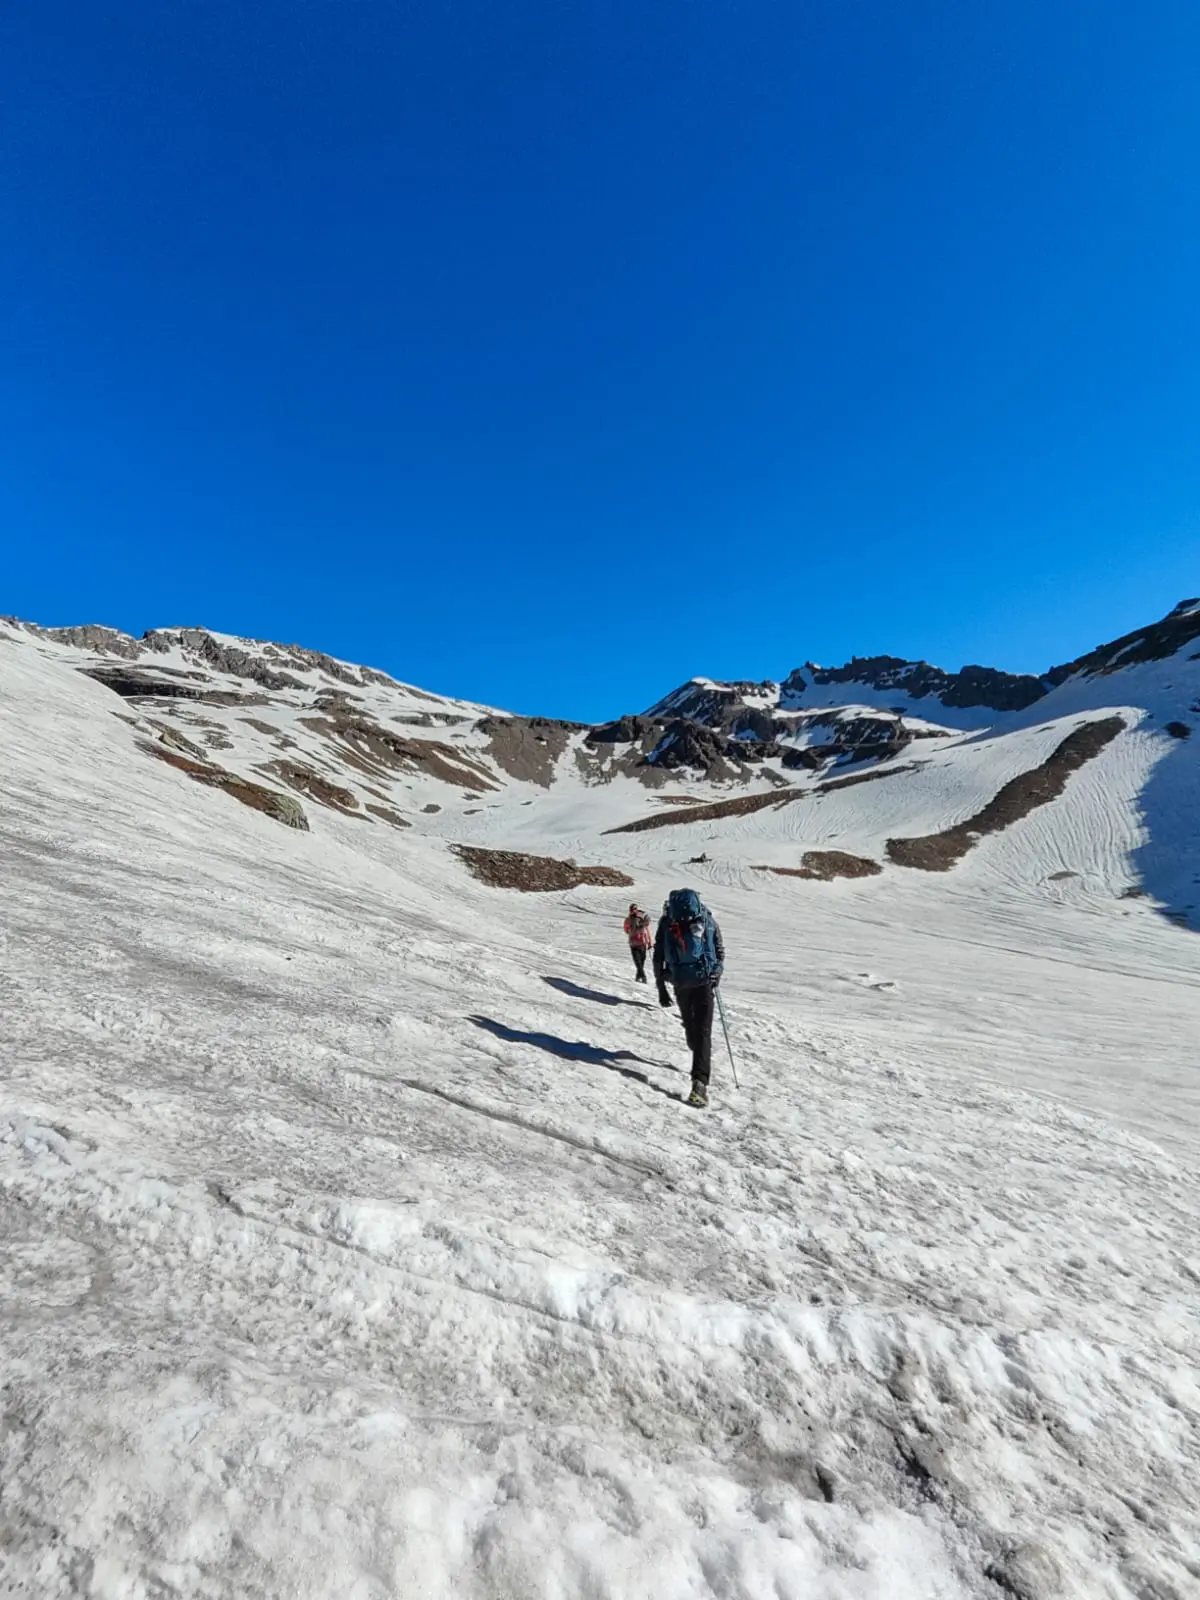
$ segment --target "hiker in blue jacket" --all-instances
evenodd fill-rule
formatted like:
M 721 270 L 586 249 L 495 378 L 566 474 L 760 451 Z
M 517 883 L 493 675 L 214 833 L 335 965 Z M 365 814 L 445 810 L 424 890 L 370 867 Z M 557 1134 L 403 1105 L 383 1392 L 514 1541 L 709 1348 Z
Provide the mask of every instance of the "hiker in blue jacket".
M 694 1107 L 707 1107 L 710 1076 L 715 993 L 724 969 L 724 947 L 720 929 L 712 915 L 694 891 L 680 888 L 669 895 L 659 921 L 654 945 L 653 964 L 660 1005 L 670 1008 L 672 1000 L 667 984 L 673 985 L 692 1058 L 692 1088 L 687 1104 Z

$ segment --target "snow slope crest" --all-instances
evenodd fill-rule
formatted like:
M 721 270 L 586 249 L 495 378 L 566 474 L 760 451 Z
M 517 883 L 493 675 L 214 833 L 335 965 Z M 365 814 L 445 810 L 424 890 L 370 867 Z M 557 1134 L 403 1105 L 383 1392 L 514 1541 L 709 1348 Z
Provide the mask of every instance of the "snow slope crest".
M 519 716 L 428 692 L 317 651 L 188 628 L 153 629 L 138 639 L 101 626 L 47 629 L 0 622 L 0 638 L 108 690 L 110 712 L 134 730 L 135 761 L 151 756 L 177 773 L 302 829 L 343 817 L 374 831 L 431 834 L 452 842 L 610 865 L 612 829 L 647 828 L 659 851 L 668 839 L 741 878 L 760 869 L 826 880 L 845 872 L 872 880 L 903 864 L 942 862 L 954 876 L 990 870 L 1028 894 L 1081 897 L 1129 913 L 1137 895 L 1185 927 L 1200 926 L 1200 741 L 1191 737 L 1200 716 L 1200 601 L 1189 598 L 1160 620 L 1035 678 L 966 666 L 957 674 L 893 657 L 856 658 L 842 668 L 803 667 L 781 680 L 721 683 L 698 676 L 645 712 L 597 727 Z M 1081 717 L 1123 729 L 1059 789 L 1048 774 Z M 966 855 L 937 840 L 970 839 Z

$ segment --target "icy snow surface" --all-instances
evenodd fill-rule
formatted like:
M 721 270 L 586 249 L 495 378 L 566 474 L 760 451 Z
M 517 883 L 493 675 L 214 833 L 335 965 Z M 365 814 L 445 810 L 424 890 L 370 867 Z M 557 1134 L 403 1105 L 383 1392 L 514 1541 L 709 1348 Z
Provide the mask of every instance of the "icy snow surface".
M 1134 793 L 1160 753 L 1152 736 L 1124 736 L 1053 805 L 978 848 L 951 880 L 895 871 L 870 884 L 809 885 L 755 874 L 750 863 L 786 849 L 885 781 L 737 822 L 711 865 L 684 866 L 709 835 L 683 830 L 604 837 L 633 807 L 627 791 L 560 788 L 535 804 L 521 787 L 454 827 L 461 836 L 626 866 L 637 889 L 522 897 L 477 885 L 432 831 L 400 833 L 312 807 L 312 834 L 295 833 L 141 755 L 110 691 L 11 640 L 0 644 L 0 1047 L 0 1595 L 114 1600 L 449 1597 L 777 1600 L 1180 1599 L 1200 1593 L 1200 1223 L 1195 1154 L 1200 1108 L 1200 942 L 1111 890 L 1140 839 L 1135 812 L 1094 840 L 1099 789 Z M 711 1112 L 687 1113 L 680 1027 L 632 984 L 619 921 L 633 892 L 647 905 L 689 877 L 719 913 L 730 954 L 725 990 L 743 1088 L 718 1057 Z M 1078 702 L 955 767 L 941 749 L 896 802 L 903 824 L 953 821 L 1062 737 L 1047 719 L 1090 709 Z M 1031 892 L 1078 857 L 1080 878 Z

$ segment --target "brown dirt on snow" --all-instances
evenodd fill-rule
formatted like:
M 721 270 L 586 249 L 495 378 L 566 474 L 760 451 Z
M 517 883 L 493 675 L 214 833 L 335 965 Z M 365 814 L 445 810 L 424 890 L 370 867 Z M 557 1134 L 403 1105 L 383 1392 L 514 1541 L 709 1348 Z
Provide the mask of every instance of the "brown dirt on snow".
M 1041 765 L 1010 780 L 980 812 L 965 821 L 935 835 L 887 840 L 887 858 L 897 865 L 928 871 L 950 871 L 983 836 L 1000 832 L 1062 794 L 1070 775 L 1096 756 L 1126 728 L 1122 718 L 1112 717 L 1084 724 L 1071 732 Z
M 801 866 L 796 868 L 765 866 L 755 870 L 810 880 L 831 881 L 837 878 L 863 878 L 881 874 L 882 868 L 880 864 L 872 860 L 841 851 L 808 851 L 801 857 Z
M 563 861 L 516 852 L 494 850 L 462 845 L 451 845 L 451 850 L 461 858 L 475 877 L 491 887 L 529 892 L 547 892 L 571 889 L 583 885 L 606 887 L 631 887 L 634 880 L 623 872 L 607 867 L 580 867 L 573 861 Z
M 875 781 L 914 770 L 925 763 L 908 763 L 903 765 L 851 775 L 806 788 L 775 792 L 759 793 L 708 803 L 683 802 L 683 808 L 653 814 L 605 831 L 612 834 L 641 832 L 669 826 L 749 815 L 770 807 L 779 807 L 856 784 Z
M 634 833 L 687 823 L 719 820 L 730 817 L 749 815 L 772 806 L 781 806 L 793 800 L 803 798 L 808 791 L 798 791 L 794 794 L 781 794 L 777 792 L 758 793 L 715 802 L 693 805 L 680 809 L 655 813 L 605 831 L 611 834 Z

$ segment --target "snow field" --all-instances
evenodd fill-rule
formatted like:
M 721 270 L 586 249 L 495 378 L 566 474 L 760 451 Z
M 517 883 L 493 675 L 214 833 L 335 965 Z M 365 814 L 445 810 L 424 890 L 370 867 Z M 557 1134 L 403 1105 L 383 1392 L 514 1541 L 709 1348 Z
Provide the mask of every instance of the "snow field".
M 731 949 L 727 994 L 744 1088 L 734 1096 L 718 1048 L 713 1112 L 691 1116 L 674 1099 L 688 1084 L 677 1021 L 635 988 L 619 937 L 624 891 L 525 898 L 482 889 L 437 841 L 321 816 L 300 836 L 138 756 L 102 688 L 32 662 L 5 672 L 0 787 L 4 1089 L 0 1113 L 0 1594 L 131 1596 L 804 1597 L 1188 1596 L 1200 1579 L 1194 1481 L 1200 1458 L 1200 1279 L 1193 1050 L 1200 1000 L 1186 936 L 1135 905 L 1128 918 L 1066 903 L 1027 904 L 996 878 L 962 879 L 940 900 L 920 875 L 889 875 L 883 896 L 852 884 L 706 887 Z M 702 845 L 688 828 L 603 840 L 604 859 L 631 868 L 650 906 Z M 1153 1059 L 1149 1099 L 1137 1078 L 1138 1052 Z

